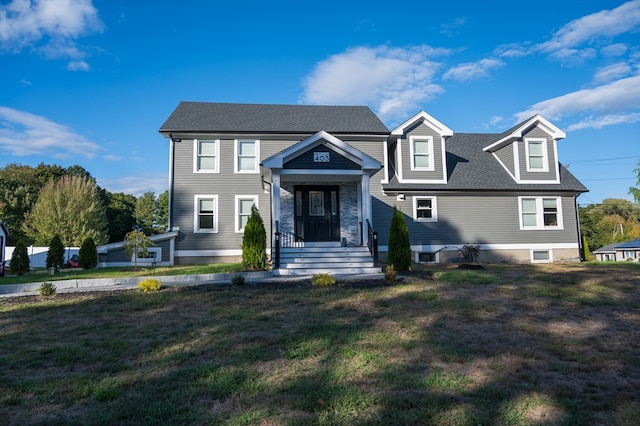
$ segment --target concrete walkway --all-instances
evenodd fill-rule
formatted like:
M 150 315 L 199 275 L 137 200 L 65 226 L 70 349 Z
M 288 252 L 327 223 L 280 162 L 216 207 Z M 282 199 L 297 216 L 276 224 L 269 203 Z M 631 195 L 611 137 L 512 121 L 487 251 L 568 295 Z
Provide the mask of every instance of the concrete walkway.
M 193 275 L 177 275 L 113 278 L 81 279 L 49 281 L 45 279 L 31 283 L 2 285 L 0 280 L 0 297 L 11 297 L 31 295 L 39 295 L 39 289 L 43 282 L 51 282 L 56 288 L 56 293 L 86 292 L 93 291 L 107 291 L 136 289 L 139 282 L 147 278 L 156 279 L 162 282 L 163 286 L 183 286 L 208 284 L 229 285 L 235 275 L 243 275 L 247 283 L 264 282 L 276 282 L 299 281 L 308 279 L 312 276 L 274 276 L 271 271 L 258 271 L 256 272 L 241 272 Z M 358 278 L 379 278 L 385 275 L 381 273 L 377 274 L 358 275 Z M 335 275 L 337 280 L 349 278 L 354 276 Z

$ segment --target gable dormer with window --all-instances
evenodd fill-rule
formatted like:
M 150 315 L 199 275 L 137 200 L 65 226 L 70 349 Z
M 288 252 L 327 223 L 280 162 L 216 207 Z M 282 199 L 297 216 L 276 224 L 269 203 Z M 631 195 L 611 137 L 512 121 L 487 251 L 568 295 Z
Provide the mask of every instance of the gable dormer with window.
M 491 153 L 517 183 L 528 184 L 539 184 L 560 183 L 560 176 L 557 152 L 557 141 L 566 137 L 565 133 L 540 115 L 536 115 L 530 119 L 517 125 L 500 135 L 500 139 L 494 143 L 484 148 L 484 151 Z
M 447 183 L 447 173 L 445 139 L 453 135 L 453 131 L 428 114 L 422 111 L 393 130 L 387 143 L 390 153 L 395 161 L 395 171 L 398 182 L 403 183 Z

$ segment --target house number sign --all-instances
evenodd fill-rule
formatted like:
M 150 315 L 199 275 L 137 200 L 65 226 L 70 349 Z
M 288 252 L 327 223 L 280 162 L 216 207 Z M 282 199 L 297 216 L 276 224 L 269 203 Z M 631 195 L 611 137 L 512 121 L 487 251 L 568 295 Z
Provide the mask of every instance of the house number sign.
M 313 153 L 314 157 L 314 162 L 330 162 L 330 153 L 328 152 L 315 152 Z

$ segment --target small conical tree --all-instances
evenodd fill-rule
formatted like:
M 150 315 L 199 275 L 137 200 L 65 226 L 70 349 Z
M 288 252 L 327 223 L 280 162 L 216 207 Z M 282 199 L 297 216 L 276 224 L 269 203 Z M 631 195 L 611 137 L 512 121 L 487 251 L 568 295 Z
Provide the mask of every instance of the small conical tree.
M 242 248 L 242 260 L 245 267 L 251 270 L 262 270 L 266 268 L 266 232 L 263 221 L 257 209 L 253 204 L 250 217 L 248 219 L 244 229 Z
M 46 268 L 55 268 L 56 271 L 64 266 L 64 256 L 65 248 L 60 236 L 56 234 L 51 240 L 48 251 L 46 259 Z
M 390 227 L 387 260 L 387 265 L 392 265 L 396 271 L 409 271 L 411 268 L 411 253 L 408 228 L 404 219 L 403 213 L 394 206 L 394 211 Z
M 14 249 L 11 261 L 10 270 L 12 274 L 18 275 L 22 275 L 30 270 L 30 261 L 28 255 L 27 246 L 23 240 L 18 240 Z
M 91 269 L 96 267 L 98 262 L 97 255 L 97 251 L 95 243 L 92 237 L 87 237 L 83 242 L 79 251 L 78 266 L 84 269 Z

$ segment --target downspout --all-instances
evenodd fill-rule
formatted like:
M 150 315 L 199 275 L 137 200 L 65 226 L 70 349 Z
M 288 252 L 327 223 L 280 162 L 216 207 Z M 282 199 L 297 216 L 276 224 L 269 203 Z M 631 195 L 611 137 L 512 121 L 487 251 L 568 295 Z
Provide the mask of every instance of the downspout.
M 175 143 L 172 134 L 170 134 L 170 138 L 169 167 L 169 186 L 168 209 L 168 227 L 167 231 L 173 231 L 173 225 L 172 220 L 173 216 L 172 214 L 173 198 L 174 190 L 173 192 L 174 180 L 174 174 L 173 170 L 174 166 L 175 148 Z
M 584 250 L 582 237 L 581 230 L 579 214 L 579 206 L 578 201 L 577 199 L 580 194 L 578 194 L 574 196 L 575 213 L 576 217 L 577 231 L 579 250 L 580 261 L 585 261 L 588 260 L 584 258 Z

